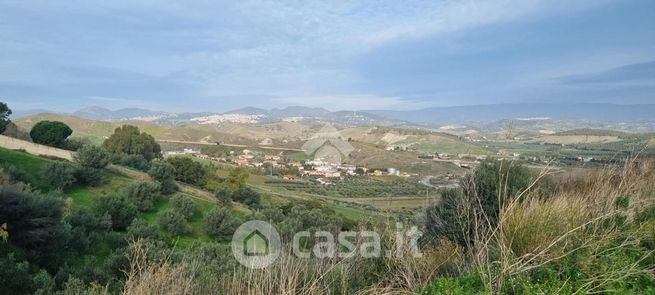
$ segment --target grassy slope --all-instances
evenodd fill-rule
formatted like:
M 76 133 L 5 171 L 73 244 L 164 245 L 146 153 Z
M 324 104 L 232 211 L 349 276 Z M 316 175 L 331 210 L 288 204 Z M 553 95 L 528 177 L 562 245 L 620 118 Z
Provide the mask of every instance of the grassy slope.
M 104 172 L 108 180 L 104 185 L 96 187 L 89 187 L 75 186 L 65 191 L 64 195 L 72 201 L 70 206 L 92 206 L 94 196 L 105 194 L 111 194 L 121 190 L 135 181 L 124 176 L 109 172 Z M 2 166 L 11 165 L 22 169 L 34 177 L 37 182 L 37 188 L 42 191 L 47 191 L 51 189 L 41 180 L 40 173 L 41 169 L 51 160 L 22 152 L 0 148 L 0 163 Z M 202 223 L 204 216 L 216 205 L 208 201 L 193 198 L 199 210 L 190 222 L 191 225 L 194 230 L 190 236 L 179 237 L 179 245 L 183 246 L 197 239 L 209 241 L 210 237 L 206 234 L 202 228 Z M 144 213 L 139 216 L 153 224 L 157 224 L 158 216 L 166 210 L 171 209 L 170 198 L 166 197 L 158 201 L 153 211 Z M 235 215 L 241 216 L 244 214 L 235 212 Z M 163 228 L 161 233 L 165 234 Z

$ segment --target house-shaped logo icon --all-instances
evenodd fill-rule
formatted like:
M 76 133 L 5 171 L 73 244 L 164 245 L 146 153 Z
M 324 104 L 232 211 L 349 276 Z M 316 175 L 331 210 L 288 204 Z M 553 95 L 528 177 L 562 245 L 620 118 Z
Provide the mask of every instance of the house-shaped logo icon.
M 281 239 L 278 232 L 273 226 L 266 222 L 258 220 L 251 220 L 239 226 L 233 235 L 231 244 L 232 248 L 232 252 L 237 261 L 248 268 L 257 269 L 262 269 L 271 265 L 279 257 L 282 247 Z
M 269 242 L 267 237 L 262 233 L 258 230 L 255 230 L 247 236 L 243 241 L 243 251 L 245 256 L 266 256 L 270 254 Z
M 339 132 L 332 125 L 326 124 L 320 131 L 316 133 L 307 141 L 303 144 L 302 149 L 307 155 L 314 155 L 314 160 L 322 160 L 329 163 L 340 164 L 342 157 L 348 156 L 354 149 L 354 147 L 344 140 Z

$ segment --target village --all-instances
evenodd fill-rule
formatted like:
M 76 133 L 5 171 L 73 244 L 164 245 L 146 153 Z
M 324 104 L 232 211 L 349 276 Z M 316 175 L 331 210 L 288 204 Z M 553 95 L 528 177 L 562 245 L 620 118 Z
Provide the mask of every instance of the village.
M 326 185 L 331 185 L 335 179 L 342 179 L 348 176 L 394 176 L 403 178 L 418 177 L 418 173 L 412 173 L 406 172 L 394 167 L 378 168 L 371 168 L 343 163 L 336 164 L 324 159 L 294 160 L 289 160 L 282 150 L 276 154 L 269 154 L 251 149 L 236 150 L 232 150 L 220 157 L 209 155 L 201 150 L 190 148 L 184 148 L 181 150 L 169 151 L 165 153 L 165 156 L 191 156 L 199 159 L 222 163 L 235 165 L 243 168 L 260 169 L 269 176 L 273 176 L 273 171 L 285 181 L 293 181 L 303 179 L 312 179 L 321 184 Z

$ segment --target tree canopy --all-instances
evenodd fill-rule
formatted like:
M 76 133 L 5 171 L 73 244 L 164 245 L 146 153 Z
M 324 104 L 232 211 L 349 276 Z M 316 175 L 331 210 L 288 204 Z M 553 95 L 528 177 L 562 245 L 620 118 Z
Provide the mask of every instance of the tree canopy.
M 115 132 L 103 143 L 103 147 L 115 155 L 141 155 L 149 161 L 153 159 L 161 157 L 161 148 L 160 146 L 151 135 L 140 131 L 138 127 L 129 125 L 125 125 L 115 129 Z
M 3 133 L 10 122 L 9 117 L 12 113 L 11 108 L 10 110 L 6 103 L 2 102 L 0 102 L 0 133 Z
M 171 157 L 166 160 L 175 168 L 175 179 L 189 184 L 198 185 L 203 185 L 205 182 L 207 174 L 207 170 L 201 163 L 197 162 L 190 158 L 186 157 Z
M 74 161 L 84 167 L 92 168 L 97 169 L 103 169 L 109 164 L 110 160 L 110 156 L 108 152 L 103 148 L 92 145 L 83 145 L 77 152 L 74 157 Z
M 39 122 L 34 126 L 32 128 L 30 132 L 30 136 L 33 142 L 40 144 L 52 146 L 57 147 L 62 147 L 66 144 L 66 140 L 73 132 L 69 126 L 62 122 L 56 121 L 49 121 L 45 120 Z

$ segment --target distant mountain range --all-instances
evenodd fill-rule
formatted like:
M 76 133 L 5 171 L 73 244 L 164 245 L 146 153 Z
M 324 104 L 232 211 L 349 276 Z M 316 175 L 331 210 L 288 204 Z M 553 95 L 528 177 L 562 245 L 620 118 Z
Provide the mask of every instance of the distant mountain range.
M 447 107 L 437 107 L 411 111 L 370 110 L 365 112 L 382 116 L 387 118 L 415 123 L 440 124 L 467 123 L 484 123 L 507 119 L 522 119 L 526 120 L 543 118 L 556 119 L 602 121 L 655 121 L 655 104 L 629 105 L 583 103 L 577 104 L 502 104 Z
M 314 108 L 295 106 L 280 109 L 276 108 L 268 110 L 259 108 L 249 107 L 222 113 L 172 113 L 135 108 L 129 108 L 114 110 L 98 107 L 90 107 L 75 111 L 72 115 L 87 119 L 108 121 L 137 120 L 168 124 L 182 124 L 192 122 L 203 124 L 218 124 L 226 122 L 255 123 L 270 123 L 284 121 L 313 122 L 326 122 L 351 126 L 368 125 L 393 126 L 410 125 L 477 124 L 484 124 L 504 119 L 527 120 L 541 120 L 545 119 L 566 120 L 611 121 L 616 122 L 655 121 L 655 104 L 630 105 L 581 103 L 583 104 L 505 104 L 446 107 L 435 107 L 418 110 L 402 111 L 386 110 L 342 111 L 332 112 L 322 108 Z M 16 118 L 46 111 L 47 110 L 31 110 L 33 111 L 17 112 L 11 117 Z

